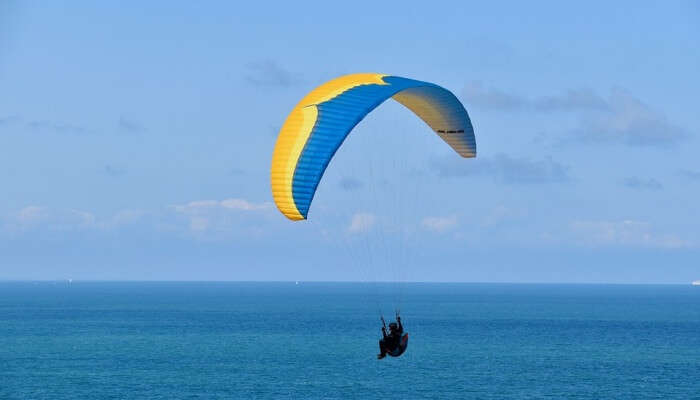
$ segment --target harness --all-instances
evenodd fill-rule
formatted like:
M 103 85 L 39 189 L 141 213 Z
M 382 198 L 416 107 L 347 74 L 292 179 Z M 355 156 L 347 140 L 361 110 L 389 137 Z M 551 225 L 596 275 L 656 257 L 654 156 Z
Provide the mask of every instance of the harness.
M 386 352 L 388 355 L 394 357 L 398 357 L 403 354 L 406 350 L 408 342 L 408 333 L 404 333 L 400 338 L 398 346 L 391 351 Z

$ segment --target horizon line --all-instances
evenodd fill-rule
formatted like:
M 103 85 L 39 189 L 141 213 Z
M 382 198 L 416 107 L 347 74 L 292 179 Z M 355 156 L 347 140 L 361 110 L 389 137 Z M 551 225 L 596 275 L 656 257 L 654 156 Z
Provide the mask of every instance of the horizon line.
M 520 282 L 512 281 L 368 281 L 346 280 L 225 280 L 171 279 L 77 279 L 73 278 L 55 279 L 4 279 L 0 278 L 0 283 L 56 283 L 60 282 L 71 283 L 81 282 L 84 283 L 289 283 L 293 284 L 310 283 L 327 283 L 340 284 L 344 283 L 353 284 L 477 284 L 503 284 L 526 285 L 693 285 L 698 281 L 676 282 L 579 282 L 569 281 L 553 282 L 531 281 Z

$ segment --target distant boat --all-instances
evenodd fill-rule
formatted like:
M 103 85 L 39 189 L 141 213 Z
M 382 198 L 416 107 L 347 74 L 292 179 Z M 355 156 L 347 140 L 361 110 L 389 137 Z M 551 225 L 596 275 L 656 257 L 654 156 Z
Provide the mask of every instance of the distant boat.
M 697 281 L 693 281 L 692 284 L 692 285 L 696 286 L 700 286 L 700 280 L 695 280 Z

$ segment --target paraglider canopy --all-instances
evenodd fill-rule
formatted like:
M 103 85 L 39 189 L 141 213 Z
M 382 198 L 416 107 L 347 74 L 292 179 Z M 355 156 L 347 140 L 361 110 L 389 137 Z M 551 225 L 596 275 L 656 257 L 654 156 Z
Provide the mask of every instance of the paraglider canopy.
M 407 107 L 425 122 L 449 145 L 463 157 L 476 157 L 476 145 L 472 125 L 466 110 L 453 93 L 437 85 L 416 80 L 373 73 L 347 75 L 328 81 L 307 94 L 290 113 L 280 131 L 273 154 L 271 169 L 271 184 L 274 201 L 281 213 L 291 220 L 306 220 L 314 194 L 328 164 L 350 131 L 371 111 L 390 97 Z

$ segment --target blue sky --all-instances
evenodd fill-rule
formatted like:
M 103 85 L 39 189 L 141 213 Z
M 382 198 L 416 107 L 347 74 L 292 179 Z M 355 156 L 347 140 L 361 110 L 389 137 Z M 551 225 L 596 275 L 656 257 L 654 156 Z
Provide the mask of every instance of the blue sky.
M 354 2 L 352 6 L 321 3 L 297 4 L 157 2 L 122 4 L 115 2 L 45 2 L 32 4 L 11 1 L 0 4 L 0 177 L 4 187 L 0 210 L 0 279 L 393 280 L 448 281 L 677 283 L 700 279 L 700 183 L 698 94 L 700 90 L 700 7 L 697 2 L 562 4 L 558 2 L 466 4 L 461 2 L 401 3 Z M 268 180 L 269 164 L 276 135 L 288 112 L 305 93 L 328 79 L 352 72 L 379 72 L 434 82 L 453 91 L 466 105 L 475 127 L 479 156 L 473 160 L 459 159 L 416 117 L 396 103 L 386 102 L 359 125 L 331 164 L 312 206 L 309 223 L 290 223 L 272 207 Z

